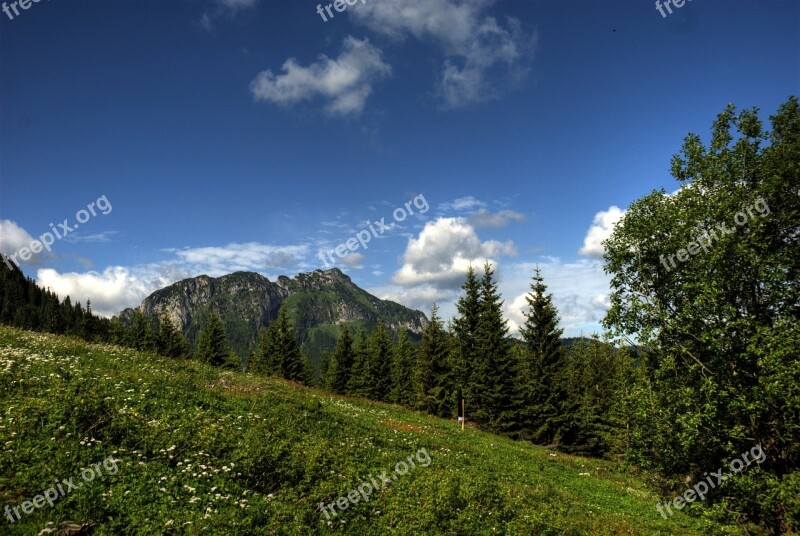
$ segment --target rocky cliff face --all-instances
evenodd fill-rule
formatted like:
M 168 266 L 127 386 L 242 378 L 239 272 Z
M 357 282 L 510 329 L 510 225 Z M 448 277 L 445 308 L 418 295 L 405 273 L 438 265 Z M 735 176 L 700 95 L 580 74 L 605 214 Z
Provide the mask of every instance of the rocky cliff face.
M 335 268 L 330 270 L 301 273 L 292 279 L 281 275 L 275 283 L 257 273 L 239 272 L 218 278 L 202 276 L 181 281 L 155 292 L 143 301 L 139 308 L 146 316 L 152 319 L 168 316 L 194 342 L 207 316 L 213 311 L 225 322 L 231 347 L 244 356 L 250 343 L 255 341 L 259 329 L 277 316 L 278 309 L 285 301 L 300 341 L 314 358 L 323 350 L 331 348 L 342 324 L 369 329 L 381 321 L 395 332 L 406 330 L 412 338 L 418 338 L 428 321 L 424 313 L 412 310 L 393 302 L 381 300 L 361 289 L 345 274 Z M 132 316 L 133 309 L 126 309 L 119 315 L 124 322 Z

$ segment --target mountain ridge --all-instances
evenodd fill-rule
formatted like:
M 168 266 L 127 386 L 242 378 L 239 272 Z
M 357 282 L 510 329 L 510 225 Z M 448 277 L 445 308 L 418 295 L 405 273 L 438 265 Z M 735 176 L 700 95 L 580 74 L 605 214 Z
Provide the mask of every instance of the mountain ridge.
M 396 333 L 404 330 L 414 339 L 419 339 L 428 320 L 424 313 L 388 300 L 381 300 L 357 286 L 350 277 L 336 267 L 326 271 L 320 270 L 300 273 L 293 277 L 281 275 L 274 282 L 259 273 L 240 271 L 218 277 L 202 275 L 182 280 L 151 293 L 138 307 L 125 309 L 117 315 L 124 322 L 130 321 L 136 308 L 152 321 L 165 315 L 194 343 L 205 320 L 212 311 L 220 317 L 225 325 L 231 347 L 240 356 L 246 355 L 249 346 L 255 343 L 258 330 L 277 317 L 279 307 L 286 303 L 298 339 L 315 362 L 325 350 L 332 349 L 341 327 L 345 325 L 370 330 L 379 323 L 385 323 L 390 330 Z

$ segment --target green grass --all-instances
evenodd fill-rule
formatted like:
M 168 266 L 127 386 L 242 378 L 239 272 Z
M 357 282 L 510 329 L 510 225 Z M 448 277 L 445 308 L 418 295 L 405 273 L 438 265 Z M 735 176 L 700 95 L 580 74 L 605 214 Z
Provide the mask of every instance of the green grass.
M 0 508 L 31 500 L 58 479 L 80 478 L 80 470 L 111 456 L 118 461 L 116 474 L 106 474 L 61 498 L 51 509 L 47 504 L 13 524 L 3 514 L 0 534 L 32 534 L 65 520 L 94 524 L 96 534 L 455 534 L 732 534 L 736 531 L 681 512 L 664 521 L 654 508 L 658 498 L 647 483 L 647 476 L 612 462 L 575 457 L 485 433 L 389 405 L 336 396 L 271 379 L 212 368 L 196 362 L 171 360 L 112 346 L 90 345 L 76 340 L 0 327 Z M 355 489 L 368 475 L 388 471 L 424 447 L 432 458 L 429 467 L 416 467 L 387 487 L 328 521 L 318 508 Z

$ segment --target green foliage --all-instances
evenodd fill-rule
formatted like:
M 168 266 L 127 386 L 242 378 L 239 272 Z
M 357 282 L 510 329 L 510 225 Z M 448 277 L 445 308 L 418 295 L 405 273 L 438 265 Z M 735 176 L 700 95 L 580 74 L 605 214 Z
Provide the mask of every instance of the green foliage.
M 556 444 L 560 442 L 559 433 L 562 421 L 562 407 L 565 397 L 562 381 L 564 362 L 564 354 L 561 341 L 563 330 L 558 328 L 559 317 L 556 309 L 552 302 L 552 294 L 546 294 L 547 289 L 537 265 L 534 275 L 530 293 L 526 295 L 528 309 L 525 313 L 525 322 L 520 331 L 524 344 L 522 354 L 521 373 L 524 404 L 522 415 L 522 436 L 544 445 Z
M 337 342 L 334 352 L 331 357 L 326 376 L 326 382 L 329 389 L 336 393 L 342 394 L 346 392 L 355 358 L 353 347 L 353 341 L 349 330 L 345 325 Z
M 390 401 L 408 407 L 412 405 L 414 397 L 414 384 L 413 377 L 417 361 L 415 348 L 412 346 L 407 334 L 402 330 L 395 346 L 391 368 L 391 386 Z
M 155 341 L 155 345 L 157 353 L 164 356 L 176 358 L 188 358 L 190 355 L 189 343 L 185 336 L 179 331 L 169 317 L 165 315 L 160 318 L 159 326 L 159 330 Z
M 196 352 L 197 358 L 202 361 L 211 365 L 219 366 L 223 364 L 228 357 L 229 352 L 224 328 L 219 318 L 215 313 L 211 313 L 207 319 L 199 337 Z
M 502 301 L 493 277 L 495 273 L 487 261 L 485 267 L 480 289 L 480 314 L 476 333 L 477 337 L 475 361 L 468 392 L 473 398 L 466 401 L 472 409 L 472 419 L 490 430 L 497 432 L 516 432 L 520 425 L 520 409 L 517 379 L 518 370 L 511 351 L 511 344 L 508 338 L 508 327 L 502 313 Z
M 415 406 L 428 413 L 443 417 L 452 417 L 457 407 L 450 394 L 452 387 L 452 377 L 449 367 L 449 350 L 450 346 L 448 336 L 437 313 L 437 308 L 434 304 L 429 324 L 425 328 L 420 346 L 414 375 L 415 385 Z
M 683 185 L 673 196 L 659 190 L 633 203 L 606 244 L 606 269 L 612 276 L 611 308 L 605 322 L 619 336 L 635 335 L 649 353 L 653 366 L 642 389 L 648 395 L 636 409 L 636 424 L 644 428 L 632 435 L 633 457 L 674 480 L 694 479 L 760 443 L 769 459 L 755 471 L 725 482 L 706 499 L 725 510 L 741 512 L 775 532 L 798 531 L 796 503 L 787 499 L 800 463 L 800 413 L 798 347 L 800 339 L 800 236 L 798 225 L 800 221 L 800 108 L 796 97 L 791 97 L 772 118 L 772 133 L 764 130 L 756 109 L 738 112 L 731 104 L 715 120 L 708 148 L 696 134 L 687 136 L 680 154 L 673 158 L 672 173 Z M 693 244 L 696 253 L 674 262 L 669 257 Z

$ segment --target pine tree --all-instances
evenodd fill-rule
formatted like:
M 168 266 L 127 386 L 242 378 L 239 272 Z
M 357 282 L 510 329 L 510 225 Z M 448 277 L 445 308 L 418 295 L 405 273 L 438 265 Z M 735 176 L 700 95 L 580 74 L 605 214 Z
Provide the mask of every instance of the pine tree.
M 558 328 L 559 319 L 557 311 L 552 301 L 552 295 L 546 294 L 547 289 L 538 266 L 534 274 L 530 293 L 525 297 L 529 308 L 525 315 L 526 320 L 520 331 L 527 350 L 524 358 L 522 375 L 525 392 L 525 404 L 523 436 L 538 443 L 548 445 L 558 441 L 558 437 L 560 408 L 564 397 L 560 373 L 564 365 L 564 354 L 561 341 L 563 330 Z
M 444 329 L 441 319 L 437 315 L 438 308 L 435 304 L 432 310 L 431 319 L 424 331 L 421 342 L 414 376 L 415 388 L 415 406 L 422 410 L 441 417 L 451 417 L 456 408 L 449 404 L 450 399 L 448 395 L 452 386 L 452 376 L 449 367 L 449 349 L 450 345 L 447 333 Z
M 186 358 L 189 354 L 189 345 L 188 341 L 182 333 L 176 328 L 174 324 L 168 316 L 165 314 L 160 317 L 158 333 L 155 338 L 157 353 L 168 357 L 179 358 Z
M 196 353 L 198 359 L 215 366 L 219 366 L 223 365 L 228 357 L 228 346 L 224 327 L 219 318 L 213 311 L 209 316 L 199 335 Z
M 462 390 L 466 396 L 470 396 L 468 388 L 470 384 L 470 377 L 473 370 L 477 344 L 477 333 L 481 310 L 480 301 L 480 283 L 471 264 L 467 272 L 465 281 L 461 288 L 465 291 L 456 305 L 459 316 L 453 321 L 453 329 L 456 339 L 453 355 L 453 369 L 456 386 Z
M 363 326 L 359 332 L 359 336 L 353 347 L 353 364 L 351 369 L 346 392 L 351 395 L 356 396 L 369 397 L 370 393 L 370 384 L 372 376 L 371 370 L 370 349 L 369 338 Z
M 414 386 L 413 375 L 416 365 L 415 349 L 411 344 L 406 331 L 402 330 L 395 345 L 391 369 L 392 388 L 390 394 L 390 401 L 407 407 L 411 405 L 413 400 L 413 390 Z
M 477 331 L 477 355 L 475 371 L 471 376 L 470 389 L 473 399 L 471 404 L 473 419 L 496 432 L 511 433 L 518 429 L 521 409 L 518 405 L 517 371 L 508 337 L 508 327 L 502 313 L 502 301 L 493 278 L 494 272 L 488 262 L 484 265 L 484 276 L 481 282 L 481 311 Z
M 391 366 L 393 358 L 392 338 L 387 328 L 383 323 L 379 323 L 371 336 L 370 341 L 368 358 L 369 360 L 368 374 L 367 396 L 372 399 L 382 401 L 388 401 L 391 388 Z
M 303 381 L 306 377 L 303 358 L 295 338 L 294 331 L 288 319 L 288 313 L 286 307 L 281 305 L 276 323 L 277 327 L 275 334 L 274 347 L 277 355 L 271 359 L 278 362 L 278 371 L 283 378 L 294 381 Z
M 258 342 L 258 348 L 256 353 L 256 357 L 252 365 L 252 371 L 259 374 L 264 374 L 277 375 L 280 371 L 280 358 L 278 326 L 277 321 L 272 321 L 265 327 L 261 327 L 259 331 Z
M 154 343 L 150 323 L 139 308 L 134 310 L 132 320 L 127 331 L 127 346 L 140 351 L 149 351 L 154 349 Z
M 333 355 L 331 357 L 326 376 L 326 382 L 329 388 L 336 393 L 343 394 L 346 392 L 354 359 L 353 340 L 351 335 L 347 326 L 343 326 L 342 331 L 337 341 Z

